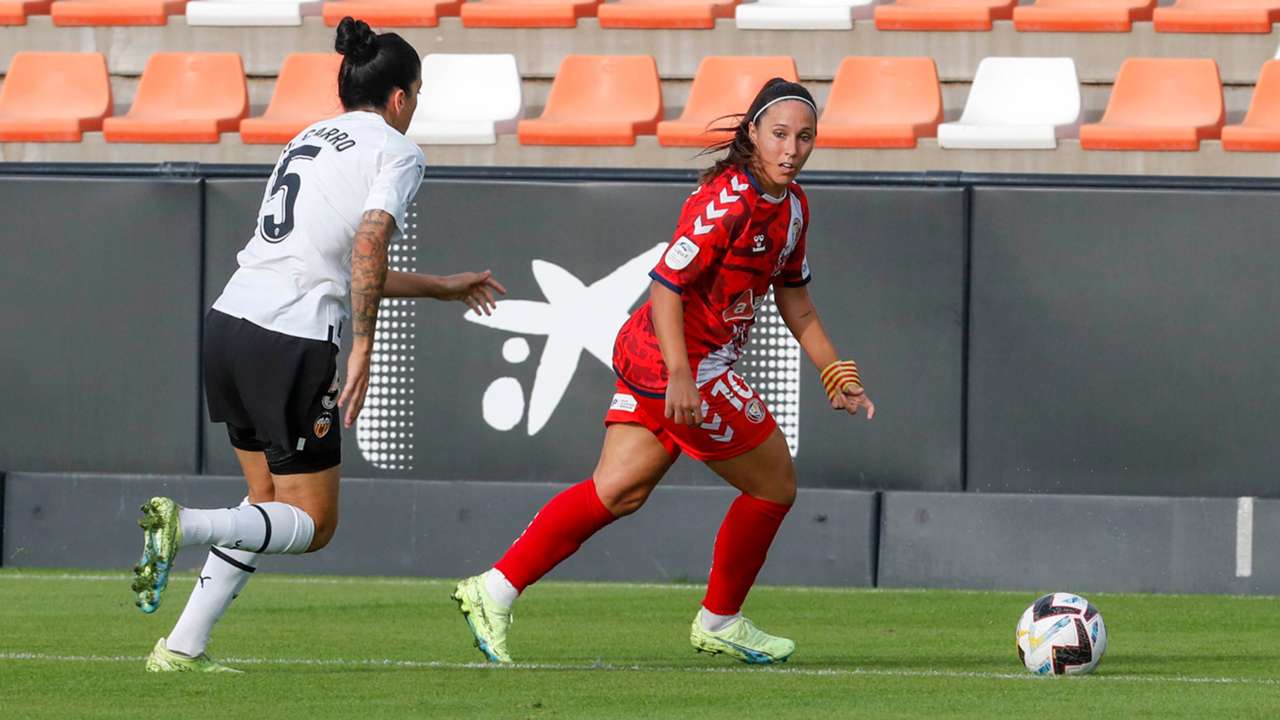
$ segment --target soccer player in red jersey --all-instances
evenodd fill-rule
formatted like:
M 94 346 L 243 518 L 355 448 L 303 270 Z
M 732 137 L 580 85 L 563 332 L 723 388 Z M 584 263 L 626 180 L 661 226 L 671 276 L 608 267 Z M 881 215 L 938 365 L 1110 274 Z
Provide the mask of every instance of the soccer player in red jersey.
M 453 593 L 481 651 L 493 662 L 511 662 L 507 641 L 512 605 L 520 594 L 608 524 L 639 509 L 681 452 L 701 461 L 739 491 L 718 532 L 706 594 L 691 630 L 691 643 L 698 650 L 762 664 L 784 661 L 794 652 L 795 642 L 758 629 L 739 612 L 796 493 L 795 472 L 787 443 L 760 396 L 732 368 L 742 354 L 760 306 L 772 287 L 779 314 L 820 372 L 832 409 L 874 417 L 874 406 L 864 391 L 855 363 L 840 358 L 823 327 L 806 286 L 811 279 L 805 251 L 809 214 L 805 193 L 794 180 L 814 148 L 817 116 L 814 100 L 803 86 L 776 77 L 764 86 L 734 129 L 732 139 L 710 149 L 726 154 L 702 175 L 700 187 L 687 199 L 669 247 L 653 271 L 650 298 L 619 330 L 612 362 L 619 381 L 604 422 L 607 427 L 601 456 L 592 477 L 567 489 L 548 502 L 490 571 L 462 581 Z

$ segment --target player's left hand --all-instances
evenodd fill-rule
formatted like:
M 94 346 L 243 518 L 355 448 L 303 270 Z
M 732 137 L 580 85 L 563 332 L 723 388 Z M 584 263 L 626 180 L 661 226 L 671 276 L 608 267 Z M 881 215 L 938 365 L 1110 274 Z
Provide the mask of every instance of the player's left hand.
M 491 315 L 496 306 L 495 291 L 500 294 L 506 294 L 506 288 L 492 276 L 492 272 L 488 270 L 482 272 L 465 272 L 441 277 L 441 300 L 461 301 L 478 314 Z
M 832 408 L 836 410 L 844 410 L 851 415 L 857 415 L 860 409 L 865 408 L 867 420 L 873 419 L 875 412 L 874 404 L 867 395 L 863 387 L 850 383 L 841 388 L 841 393 L 832 400 Z

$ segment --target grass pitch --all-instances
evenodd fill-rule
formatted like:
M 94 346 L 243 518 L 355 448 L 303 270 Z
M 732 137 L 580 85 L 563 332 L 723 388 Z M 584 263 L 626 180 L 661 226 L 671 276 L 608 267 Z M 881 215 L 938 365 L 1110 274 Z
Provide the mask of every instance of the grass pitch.
M 1199 718 L 1274 718 L 1280 715 L 1280 614 L 1276 598 L 1087 594 L 1104 615 L 1110 635 L 1109 653 L 1096 674 L 1082 678 L 1036 678 L 1022 670 L 1014 649 L 1014 624 L 1036 594 L 757 587 L 745 611 L 764 628 L 796 639 L 799 648 L 790 663 L 774 668 L 750 668 L 721 657 L 694 654 L 687 631 L 701 597 L 700 587 L 546 582 L 530 590 L 518 605 L 510 647 L 519 667 L 485 666 L 449 596 L 453 581 L 273 576 L 273 563 L 266 563 L 217 629 L 210 654 L 248 672 L 233 676 L 152 675 L 143 672 L 143 658 L 158 637 L 167 634 L 186 600 L 194 576 L 181 574 L 172 581 L 163 608 L 151 617 L 134 609 L 127 575 L 0 570 L 0 718 L 100 717 L 439 718 L 940 718 L 944 717 Z

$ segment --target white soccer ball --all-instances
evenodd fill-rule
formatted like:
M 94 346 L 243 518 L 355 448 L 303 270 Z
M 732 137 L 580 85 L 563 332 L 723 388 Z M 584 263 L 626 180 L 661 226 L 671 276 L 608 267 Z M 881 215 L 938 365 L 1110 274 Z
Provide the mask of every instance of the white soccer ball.
M 1058 592 L 1039 597 L 1022 615 L 1016 630 L 1016 640 L 1019 657 L 1029 672 L 1042 675 L 1086 674 L 1094 670 L 1102 658 L 1107 648 L 1107 632 L 1101 615 L 1095 607 L 1079 595 Z

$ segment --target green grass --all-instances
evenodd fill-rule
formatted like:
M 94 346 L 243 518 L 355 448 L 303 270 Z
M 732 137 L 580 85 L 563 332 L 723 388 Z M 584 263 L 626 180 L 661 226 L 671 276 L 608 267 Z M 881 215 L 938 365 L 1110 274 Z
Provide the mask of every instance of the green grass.
M 646 586 L 548 582 L 531 589 L 518 607 L 510 648 L 522 667 L 484 667 L 443 581 L 273 576 L 268 562 L 222 622 L 209 651 L 249 672 L 239 676 L 148 675 L 141 659 L 175 621 L 193 581 L 190 574 L 175 578 L 159 613 L 146 617 L 134 609 L 127 577 L 0 570 L 0 718 L 76 717 L 456 718 L 971 718 L 1038 717 L 1101 718 L 1273 718 L 1280 714 L 1280 618 L 1276 598 L 1091 594 L 1112 634 L 1108 656 L 1095 675 L 1083 678 L 1034 678 L 1021 669 L 1013 644 L 1013 626 L 1034 593 L 757 588 L 746 610 L 763 628 L 795 638 L 799 647 L 791 662 L 779 668 L 752 668 L 694 653 L 686 638 L 702 591 L 694 586 Z

